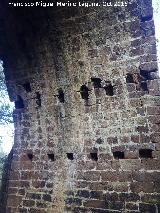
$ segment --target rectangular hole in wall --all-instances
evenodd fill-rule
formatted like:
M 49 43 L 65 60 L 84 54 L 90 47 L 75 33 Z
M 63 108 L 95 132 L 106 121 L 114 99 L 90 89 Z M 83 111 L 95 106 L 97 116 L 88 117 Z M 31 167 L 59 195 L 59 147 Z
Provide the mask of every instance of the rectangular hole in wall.
M 28 153 L 27 155 L 29 160 L 32 161 L 33 159 L 33 154 L 32 153 Z
M 88 100 L 89 98 L 89 90 L 87 86 L 86 85 L 82 85 L 80 89 L 81 98 L 85 100 Z
M 140 149 L 139 152 L 139 157 L 142 158 L 153 158 L 152 153 L 153 150 L 149 149 Z
M 98 161 L 98 154 L 96 153 L 90 153 L 90 156 L 92 160 L 97 161 Z
M 67 158 L 70 160 L 74 160 L 74 158 L 73 153 L 67 153 Z
M 153 16 L 152 14 L 148 14 L 150 15 L 146 15 L 142 16 L 141 14 L 141 21 L 144 22 L 152 20 Z
M 106 94 L 106 95 L 111 96 L 115 95 L 114 94 L 114 90 L 113 87 L 111 83 L 107 83 L 105 87 L 104 85 L 104 87 Z
M 54 154 L 46 154 L 48 155 L 48 159 L 51 161 L 55 161 L 55 157 Z
M 65 101 L 64 97 L 64 93 L 62 89 L 59 89 L 58 92 L 58 98 L 61 103 L 64 103 Z
M 142 77 L 143 79 L 144 80 L 152 80 L 151 73 L 151 72 L 143 70 L 140 70 L 141 79 Z M 154 73 L 156 70 L 153 70 Z
M 143 91 L 147 91 L 148 93 L 148 89 L 147 82 L 141 82 L 141 87 Z
M 26 91 L 27 92 L 31 92 L 31 86 L 29 82 L 27 82 L 22 85 L 23 87 Z
M 113 155 L 115 159 L 124 159 L 124 152 L 120 151 L 116 151 L 112 153 L 114 154 Z
M 99 78 L 92 77 L 91 80 L 93 83 L 94 88 L 101 88 L 102 86 L 101 85 L 101 81 L 103 81 Z
M 15 108 L 18 109 L 23 109 L 24 108 L 24 104 L 23 100 L 19 94 L 17 97 L 17 100 L 15 102 Z
M 36 92 L 36 103 L 40 108 L 41 106 L 41 96 L 39 92 Z
M 127 73 L 126 78 L 126 83 L 135 83 L 133 77 L 133 75 L 129 73 Z

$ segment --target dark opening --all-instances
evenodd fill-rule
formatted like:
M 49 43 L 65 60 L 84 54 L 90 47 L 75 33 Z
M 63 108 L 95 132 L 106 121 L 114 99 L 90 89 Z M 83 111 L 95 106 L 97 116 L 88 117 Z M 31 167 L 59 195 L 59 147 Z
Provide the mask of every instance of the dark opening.
M 115 95 L 114 94 L 114 92 L 113 87 L 111 83 L 110 83 L 104 87 L 105 91 L 106 91 L 106 95 L 111 96 Z
M 113 151 L 113 155 L 115 159 L 124 159 L 124 152 L 119 151 L 115 151 L 114 153 Z
M 59 89 L 58 92 L 58 98 L 61 103 L 64 103 L 65 99 L 64 101 L 64 93 L 62 89 Z
M 141 16 L 141 21 L 143 22 L 152 20 L 153 15 L 152 17 L 152 15 L 147 15 L 149 16 Z
M 70 160 L 74 160 L 74 158 L 73 153 L 67 153 L 67 158 Z
M 152 80 L 151 73 L 147 71 L 141 70 L 140 69 L 140 74 L 143 78 L 143 80 Z
M 97 161 L 98 161 L 98 154 L 96 153 L 90 153 L 90 156 L 92 160 Z
M 36 92 L 36 103 L 40 108 L 41 106 L 41 96 L 39 92 Z
M 17 99 L 15 102 L 15 107 L 16 109 L 20 109 L 24 108 L 24 103 L 22 97 L 21 99 L 21 95 L 20 97 L 18 94 Z
M 134 83 L 134 79 L 132 74 L 128 73 L 126 77 L 126 83 Z
M 32 160 L 33 158 L 33 154 L 32 153 L 28 153 L 27 155 L 29 160 L 33 161 Z
M 153 150 L 149 149 L 140 149 L 139 152 L 139 157 L 142 158 L 153 158 L 152 153 Z
M 80 92 L 82 99 L 87 100 L 88 100 L 89 96 L 89 90 L 87 86 L 86 85 L 82 85 L 80 89 Z
M 49 160 L 54 161 L 55 161 L 55 159 L 54 154 L 48 154 L 48 156 Z
M 101 138 L 98 138 L 96 141 L 96 143 L 101 144 L 104 142 Z
M 101 88 L 102 86 L 101 85 L 101 81 L 103 81 L 99 78 L 96 78 L 92 77 L 91 80 L 93 83 L 94 88 Z
M 148 93 L 148 89 L 147 82 L 141 82 L 141 87 L 143 91 L 147 91 Z
M 31 92 L 31 87 L 29 82 L 27 82 L 22 85 L 23 87 L 26 91 L 27 92 Z

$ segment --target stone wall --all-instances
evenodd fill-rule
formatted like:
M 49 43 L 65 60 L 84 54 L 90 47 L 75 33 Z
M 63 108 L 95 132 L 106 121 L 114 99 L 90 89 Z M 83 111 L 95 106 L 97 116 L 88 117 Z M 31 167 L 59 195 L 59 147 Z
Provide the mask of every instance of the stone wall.
M 3 156 L 0 156 L 0 188 L 1 186 L 2 177 L 3 171 L 3 167 L 5 159 L 5 156 L 1 157 Z
M 9 157 L 5 157 L 5 161 L 3 158 L 3 164 L 1 168 L 1 172 L 2 172 L 0 180 L 0 211 L 1 213 L 5 213 L 6 211 L 6 209 L 8 194 L 9 178 L 10 174 L 9 176 L 11 169 L 11 164 L 13 155 L 12 151 L 11 151 L 8 156 Z
M 159 146 L 160 132 L 160 100 L 159 79 L 157 73 L 156 43 L 154 25 L 152 15 L 152 6 L 150 0 L 134 0 L 126 7 L 91 7 L 87 8 L 79 7 L 33 8 L 9 8 L 3 5 L 7 17 L 4 21 L 6 35 L 3 41 L 4 49 L 2 56 L 5 64 L 5 72 L 10 99 L 15 102 L 14 120 L 15 126 L 15 140 L 13 150 L 13 158 L 10 171 L 7 206 L 7 213 L 125 213 L 160 213 L 160 196 L 159 192 L 160 170 Z

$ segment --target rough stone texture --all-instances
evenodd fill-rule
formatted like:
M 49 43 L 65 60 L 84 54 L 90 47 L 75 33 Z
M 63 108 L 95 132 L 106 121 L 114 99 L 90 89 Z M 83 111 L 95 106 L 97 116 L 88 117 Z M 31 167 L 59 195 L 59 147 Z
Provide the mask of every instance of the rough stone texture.
M 0 54 L 5 66 L 5 72 L 10 99 L 15 102 L 14 120 L 15 126 L 15 141 L 13 149 L 13 156 L 9 178 L 8 194 L 6 209 L 6 213 L 122 213 L 158 213 L 160 204 L 160 160 L 159 156 L 160 148 L 160 100 L 159 79 L 157 75 L 156 41 L 154 33 L 154 23 L 152 17 L 152 8 L 150 0 L 134 0 L 126 7 L 92 7 L 88 8 L 72 7 L 38 8 L 15 8 L 7 6 L 7 0 L 0 2 L 1 14 L 1 23 Z
M 3 164 L 3 168 L 2 169 L 3 173 L 1 179 L 0 194 L 0 212 L 4 213 L 6 208 L 7 201 L 8 191 L 9 181 L 8 177 L 10 176 L 11 166 L 12 159 L 13 153 L 12 151 L 11 151 Z

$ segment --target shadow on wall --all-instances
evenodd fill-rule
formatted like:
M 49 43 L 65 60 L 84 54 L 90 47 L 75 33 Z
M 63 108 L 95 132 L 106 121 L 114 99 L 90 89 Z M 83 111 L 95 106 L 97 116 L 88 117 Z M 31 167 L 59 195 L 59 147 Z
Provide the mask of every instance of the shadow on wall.
M 6 159 L 3 167 L 3 171 L 1 183 L 0 190 L 0 213 L 6 213 L 6 206 L 7 198 L 8 190 L 8 186 L 9 174 L 11 170 L 11 164 L 13 156 L 13 150 L 11 150 L 11 151 Z

